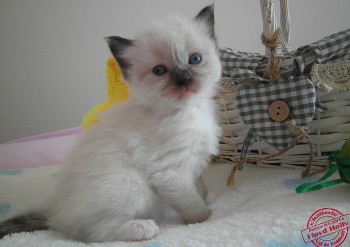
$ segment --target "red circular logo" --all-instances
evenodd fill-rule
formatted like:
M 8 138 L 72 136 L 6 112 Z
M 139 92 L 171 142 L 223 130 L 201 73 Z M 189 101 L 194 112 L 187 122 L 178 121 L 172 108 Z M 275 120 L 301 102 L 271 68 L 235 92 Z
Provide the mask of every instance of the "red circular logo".
M 313 243 L 316 247 L 326 247 L 324 246 L 332 247 L 336 247 L 341 245 L 346 239 L 348 234 L 348 230 L 350 222 L 350 214 L 342 214 L 339 210 L 332 208 L 322 208 L 317 210 L 309 217 L 306 228 L 301 231 L 301 234 L 305 243 L 309 242 Z

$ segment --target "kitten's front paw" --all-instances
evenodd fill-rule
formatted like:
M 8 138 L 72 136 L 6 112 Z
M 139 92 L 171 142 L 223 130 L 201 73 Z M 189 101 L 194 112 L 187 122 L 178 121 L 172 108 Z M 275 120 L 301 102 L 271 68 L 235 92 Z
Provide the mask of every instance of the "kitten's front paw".
M 212 214 L 212 210 L 208 208 L 205 209 L 188 215 L 184 218 L 184 220 L 186 224 L 190 224 L 201 223 L 208 219 L 211 215 Z
M 208 192 L 205 198 L 205 201 L 206 205 L 210 205 L 211 204 L 215 201 L 216 198 L 216 194 L 213 192 Z

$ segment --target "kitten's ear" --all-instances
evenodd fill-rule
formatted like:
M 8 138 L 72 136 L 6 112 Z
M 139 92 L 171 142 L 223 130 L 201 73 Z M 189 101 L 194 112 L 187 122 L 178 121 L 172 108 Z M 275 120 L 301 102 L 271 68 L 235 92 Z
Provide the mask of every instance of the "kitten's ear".
M 209 36 L 210 36 L 215 43 L 217 42 L 214 29 L 215 22 L 214 17 L 214 4 L 207 6 L 200 11 L 194 19 L 195 22 L 201 23 L 207 27 Z
M 116 59 L 124 74 L 126 77 L 126 71 L 130 66 L 131 65 L 127 58 L 125 56 L 125 50 L 132 46 L 133 46 L 134 42 L 131 40 L 127 39 L 117 36 L 111 36 L 105 38 L 114 57 Z

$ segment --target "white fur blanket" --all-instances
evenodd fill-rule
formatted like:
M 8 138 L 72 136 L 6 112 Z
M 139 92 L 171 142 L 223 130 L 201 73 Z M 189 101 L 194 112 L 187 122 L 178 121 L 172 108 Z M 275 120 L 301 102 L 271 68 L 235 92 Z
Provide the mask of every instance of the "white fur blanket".
M 213 165 L 205 172 L 205 179 L 208 189 L 217 195 L 211 206 L 213 214 L 208 221 L 201 224 L 189 225 L 162 225 L 158 236 L 150 241 L 125 243 L 126 242 L 100 243 L 87 244 L 71 241 L 53 231 L 43 231 L 31 233 L 22 233 L 6 236 L 0 241 L 0 247 L 15 247 L 19 246 L 34 247 L 70 247 L 89 246 L 100 247 L 104 246 L 117 247 L 121 246 L 130 247 L 201 246 L 255 246 L 273 247 L 282 246 L 316 246 L 310 242 L 305 244 L 300 232 L 305 228 L 311 214 L 319 208 L 334 208 L 345 214 L 350 213 L 350 185 L 344 184 L 309 193 L 298 194 L 293 190 L 300 184 L 317 178 L 301 179 L 301 171 L 287 168 L 270 168 L 247 165 L 242 172 L 238 173 L 236 185 L 232 188 L 227 188 L 225 184 L 231 167 L 225 163 L 220 165 Z M 48 166 L 44 167 L 9 170 L 0 170 L 0 220 L 7 218 L 22 212 L 45 204 L 52 193 L 56 178 L 59 174 L 61 166 Z M 350 235 L 344 242 L 341 246 L 350 246 Z

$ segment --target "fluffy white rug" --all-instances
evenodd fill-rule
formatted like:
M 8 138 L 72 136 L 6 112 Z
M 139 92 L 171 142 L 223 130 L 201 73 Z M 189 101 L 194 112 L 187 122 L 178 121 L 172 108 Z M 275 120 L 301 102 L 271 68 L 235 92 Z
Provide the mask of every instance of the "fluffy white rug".
M 6 236 L 0 241 L 0 247 L 70 247 L 87 246 L 100 247 L 104 246 L 117 247 L 121 246 L 130 247 L 201 246 L 255 246 L 273 247 L 300 246 L 316 246 L 310 242 L 305 244 L 301 235 L 301 230 L 305 229 L 308 219 L 313 212 L 321 208 L 334 208 L 345 214 L 350 213 L 350 185 L 344 184 L 309 193 L 298 194 L 293 190 L 302 183 L 316 180 L 316 178 L 301 179 L 301 170 L 282 168 L 270 168 L 246 165 L 243 171 L 237 174 L 235 187 L 231 188 L 226 187 L 226 180 L 231 168 L 228 164 L 211 165 L 205 174 L 205 179 L 208 189 L 216 194 L 216 198 L 210 206 L 214 212 L 209 220 L 201 224 L 189 225 L 162 225 L 158 236 L 150 241 L 126 243 L 122 242 L 85 244 L 68 240 L 54 231 L 42 231 L 31 233 L 22 233 Z M 45 204 L 52 192 L 56 177 L 60 171 L 60 166 L 13 170 L 0 170 L 0 220 L 10 217 L 31 208 Z M 350 235 L 344 242 L 341 246 L 350 246 Z

